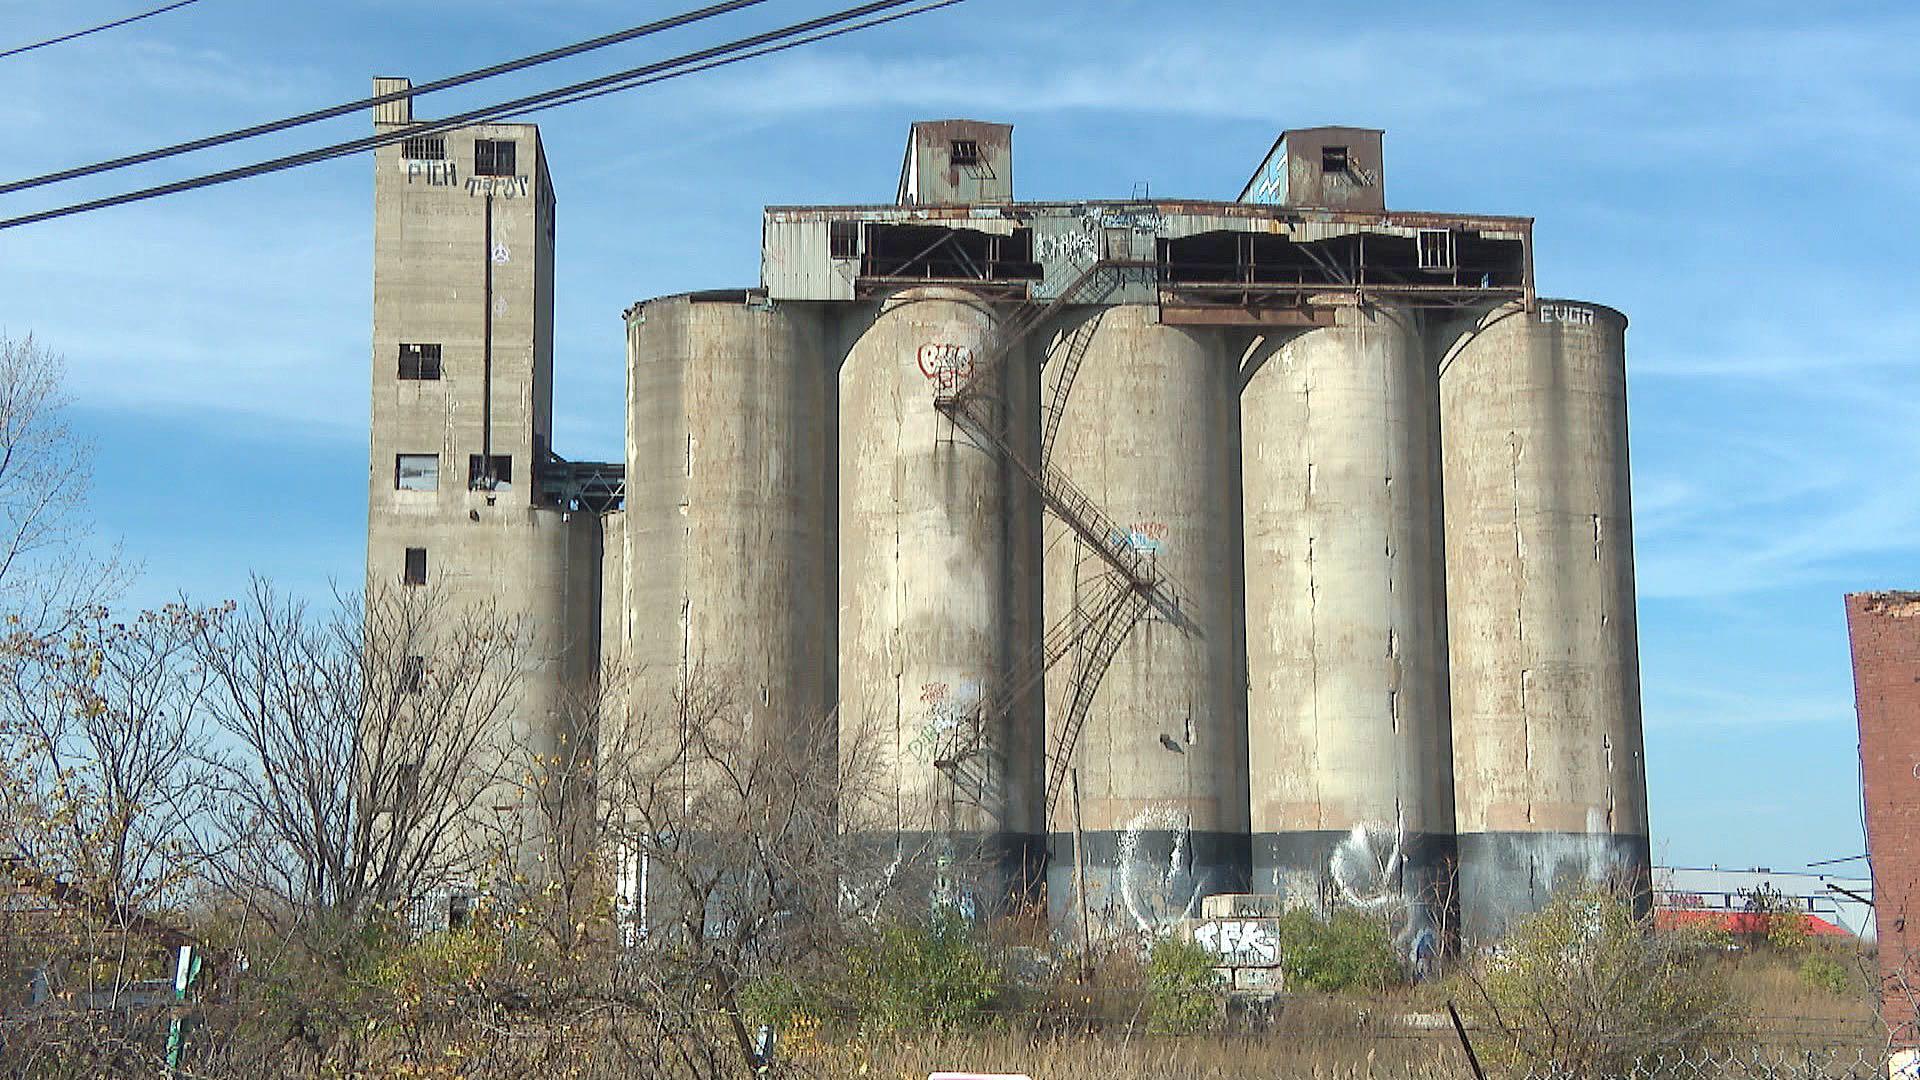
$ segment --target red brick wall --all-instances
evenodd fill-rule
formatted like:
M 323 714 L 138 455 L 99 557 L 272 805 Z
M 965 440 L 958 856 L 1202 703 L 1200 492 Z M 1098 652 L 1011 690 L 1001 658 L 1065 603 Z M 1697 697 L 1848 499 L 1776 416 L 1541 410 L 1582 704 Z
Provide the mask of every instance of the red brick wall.
M 1884 986 L 1884 1015 L 1896 1047 L 1920 1046 L 1920 1025 L 1916 1025 L 1916 1006 L 1920 1006 L 1920 592 L 1879 592 L 1847 595 L 1846 606 L 1852 651 L 1869 851 L 1872 870 L 1880 963 Z

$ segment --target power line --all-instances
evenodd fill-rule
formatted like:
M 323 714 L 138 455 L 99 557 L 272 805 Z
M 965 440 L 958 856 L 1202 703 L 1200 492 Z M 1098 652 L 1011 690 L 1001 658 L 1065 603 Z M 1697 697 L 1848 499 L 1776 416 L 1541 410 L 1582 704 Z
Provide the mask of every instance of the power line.
M 436 120 L 409 125 L 397 130 L 167 184 L 0 220 L 1 230 L 257 176 L 340 157 L 419 136 L 436 134 L 494 119 L 526 113 L 549 104 L 573 103 L 562 99 L 584 100 L 593 91 L 615 87 L 623 89 L 720 66 L 705 62 L 734 53 L 740 53 L 909 4 L 910 0 L 876 0 L 859 6 L 669 59 Z M 933 10 L 961 0 L 935 0 L 919 10 Z
M 822 41 L 958 4 L 965 0 L 927 0 L 918 6 L 834 29 L 811 34 L 800 38 L 691 66 L 685 69 L 601 88 L 500 116 L 496 119 L 512 119 L 651 84 L 669 78 L 696 73 Z
M 13 48 L 5 51 L 0 51 L 0 59 L 65 42 L 135 22 L 198 2 L 198 0 L 178 0 L 176 2 L 120 19 L 56 37 Z
M 257 125 L 96 163 L 0 184 L 1 195 L 142 164 L 359 112 L 382 104 L 455 87 L 559 60 L 679 27 L 766 2 L 762 0 L 727 0 L 713 5 L 577 43 L 436 80 L 424 84 Z

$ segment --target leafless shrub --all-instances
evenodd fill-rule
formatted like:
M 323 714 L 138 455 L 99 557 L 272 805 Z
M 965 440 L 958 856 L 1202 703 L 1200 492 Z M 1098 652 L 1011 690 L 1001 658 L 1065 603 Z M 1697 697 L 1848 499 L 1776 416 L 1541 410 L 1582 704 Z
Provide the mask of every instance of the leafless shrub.
M 208 712 L 236 749 L 217 758 L 220 784 L 221 884 L 265 920 L 356 924 L 397 911 L 406 901 L 456 884 L 471 886 L 483 858 L 477 827 L 507 748 L 506 730 L 517 696 L 524 627 L 486 604 L 453 606 L 428 588 L 400 588 L 341 598 L 335 610 L 319 617 L 260 581 L 229 618 L 205 623 L 196 647 L 219 691 L 209 697 Z

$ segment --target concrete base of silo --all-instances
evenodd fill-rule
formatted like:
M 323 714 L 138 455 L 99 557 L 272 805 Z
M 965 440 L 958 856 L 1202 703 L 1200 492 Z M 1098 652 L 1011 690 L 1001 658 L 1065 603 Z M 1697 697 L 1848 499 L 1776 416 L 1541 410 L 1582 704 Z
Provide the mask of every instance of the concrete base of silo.
M 1457 839 L 1459 858 L 1459 885 L 1463 938 L 1470 943 L 1492 941 L 1509 932 L 1517 922 L 1546 905 L 1557 892 L 1583 885 L 1605 885 L 1625 890 L 1641 910 L 1649 903 L 1651 853 L 1649 837 L 1642 835 L 1560 832 L 1515 832 L 1462 833 Z
M 1454 868 L 1458 862 L 1452 833 L 1402 833 L 1389 828 L 1359 827 L 1347 830 L 1327 829 L 1253 835 L 1253 891 L 1285 897 L 1288 905 L 1323 912 L 1350 908 L 1386 921 L 1404 958 L 1415 962 L 1438 954 L 1460 921 Z
M 1202 899 L 1212 895 L 1248 892 L 1249 841 L 1245 833 L 1200 831 L 1143 821 L 1123 831 L 1084 831 L 1087 912 L 1096 934 L 1164 931 L 1200 914 Z M 1056 927 L 1078 927 L 1081 903 L 1076 893 L 1075 845 L 1072 833 L 1055 833 L 1046 874 L 1049 915 Z
M 922 909 L 929 903 L 948 905 L 969 919 L 1004 915 L 1029 909 L 1039 900 L 1045 872 L 1045 845 L 1041 836 L 1004 833 L 957 833 L 924 831 L 850 836 L 850 865 L 844 879 L 846 899 L 856 908 L 884 909 L 902 904 L 906 909 Z

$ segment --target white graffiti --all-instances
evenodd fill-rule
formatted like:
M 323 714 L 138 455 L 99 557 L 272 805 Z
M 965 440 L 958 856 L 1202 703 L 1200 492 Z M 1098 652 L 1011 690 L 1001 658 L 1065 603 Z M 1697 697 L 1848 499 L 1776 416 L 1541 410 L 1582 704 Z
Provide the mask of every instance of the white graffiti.
M 1356 825 L 1346 839 L 1335 847 L 1329 861 L 1329 875 L 1344 902 L 1359 910 L 1375 913 L 1386 913 L 1400 910 L 1405 903 L 1401 879 L 1404 831 L 1400 826 L 1374 823 Z
M 1141 931 L 1155 931 L 1175 920 L 1193 917 L 1201 899 L 1202 883 L 1194 879 L 1190 869 L 1191 825 L 1187 813 L 1170 808 L 1160 807 L 1145 809 L 1128 822 L 1118 842 L 1116 854 L 1123 903 Z M 1142 849 L 1142 838 L 1148 831 L 1164 830 L 1173 834 L 1173 842 L 1165 866 L 1156 865 Z
M 1540 308 L 1540 320 L 1541 324 L 1561 323 L 1578 326 L 1592 326 L 1596 319 L 1595 311 L 1589 307 L 1567 304 L 1543 304 Z
M 1204 921 L 1193 929 L 1193 937 L 1196 942 L 1220 957 L 1223 966 L 1272 966 L 1279 963 L 1279 939 L 1272 920 L 1262 919 Z
M 1037 256 L 1042 262 L 1071 261 L 1076 263 L 1091 262 L 1096 256 L 1097 244 L 1094 233 L 1090 231 L 1043 234 L 1036 241 Z
M 1104 211 L 1097 220 L 1100 228 L 1122 229 L 1126 228 L 1144 232 L 1157 232 L 1165 226 L 1164 217 L 1156 210 L 1147 209 L 1143 210 L 1124 210 Z

